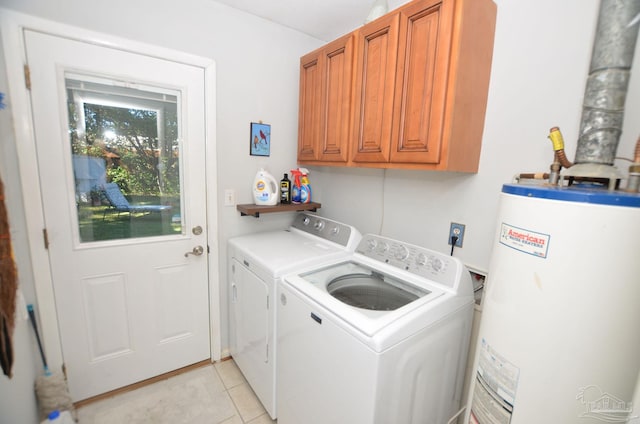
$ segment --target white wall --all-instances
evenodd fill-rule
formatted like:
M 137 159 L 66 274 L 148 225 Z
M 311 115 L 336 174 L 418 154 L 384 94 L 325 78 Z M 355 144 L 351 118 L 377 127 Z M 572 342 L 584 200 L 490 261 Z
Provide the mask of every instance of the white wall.
M 11 379 L 0 374 L 0 422 L 15 423 L 34 423 L 38 421 L 35 396 L 33 386 L 37 374 L 42 369 L 39 355 L 36 360 L 37 346 L 33 332 L 28 321 L 24 319 L 26 309 L 17 301 L 16 323 L 13 335 L 13 352 L 14 356 L 13 375 Z M 10 116 L 12 107 L 6 97 L 3 102 L 7 107 L 0 109 L 0 175 L 5 187 L 6 204 L 14 253 L 18 274 L 19 289 L 28 303 L 34 303 L 33 278 L 30 267 L 29 252 L 26 240 L 26 225 L 22 209 L 22 198 L 17 165 L 15 143 Z M 7 80 L 4 67 L 0 65 L 0 93 L 8 94 Z M 2 47 L 0 42 L 0 64 L 4 63 Z
M 323 203 L 322 213 L 347 222 L 356 223 L 361 232 L 373 232 L 442 251 L 448 251 L 448 229 L 451 221 L 467 224 L 463 247 L 453 253 L 469 265 L 485 270 L 488 266 L 496 224 L 495 219 L 501 186 L 519 172 L 547 172 L 554 155 L 547 137 L 550 127 L 559 126 L 565 138 L 567 157 L 574 159 L 584 92 L 597 20 L 599 0 L 570 0 L 560 2 L 552 0 L 494 0 L 498 6 L 498 13 L 491 80 L 479 172 L 474 174 L 387 170 L 312 168 L 310 176 L 315 198 Z M 618 151 L 619 156 L 632 157 L 635 143 L 640 133 L 640 56 L 638 43 L 627 103 L 625 125 Z M 617 167 L 626 172 L 629 162 L 619 162 Z

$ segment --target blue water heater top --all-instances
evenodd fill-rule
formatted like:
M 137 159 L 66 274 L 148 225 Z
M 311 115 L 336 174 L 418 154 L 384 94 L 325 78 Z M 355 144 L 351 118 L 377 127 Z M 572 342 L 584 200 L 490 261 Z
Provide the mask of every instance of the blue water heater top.
M 541 186 L 510 184 L 504 184 L 502 191 L 504 193 L 534 198 L 557 200 L 563 201 L 616 206 L 636 207 L 640 209 L 640 193 L 628 193 L 620 191 L 608 191 L 600 186 L 588 185 L 574 185 L 567 187 Z

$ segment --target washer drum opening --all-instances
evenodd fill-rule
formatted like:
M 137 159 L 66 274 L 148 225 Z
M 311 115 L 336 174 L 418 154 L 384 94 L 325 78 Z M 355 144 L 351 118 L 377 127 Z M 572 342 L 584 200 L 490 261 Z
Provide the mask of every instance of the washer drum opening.
M 421 296 L 389 283 L 385 281 L 382 275 L 375 273 L 369 274 L 357 273 L 336 277 L 327 284 L 327 289 L 328 293 L 345 304 L 359 308 L 377 311 L 389 311 L 397 309 L 417 299 Z

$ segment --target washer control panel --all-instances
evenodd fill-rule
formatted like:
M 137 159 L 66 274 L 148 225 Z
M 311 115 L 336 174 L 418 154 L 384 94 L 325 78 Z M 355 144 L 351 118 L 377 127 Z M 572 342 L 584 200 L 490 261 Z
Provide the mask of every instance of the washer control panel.
M 406 243 L 371 234 L 365 234 L 355 252 L 378 261 L 383 262 L 425 278 L 455 289 L 461 271 L 459 268 L 463 266 L 458 260 L 442 253 Z
M 348 225 L 331 220 L 330 219 L 306 213 L 298 213 L 292 225 L 293 228 L 336 243 L 344 247 L 348 247 L 352 244 L 355 245 L 360 241 L 361 235 L 356 229 Z

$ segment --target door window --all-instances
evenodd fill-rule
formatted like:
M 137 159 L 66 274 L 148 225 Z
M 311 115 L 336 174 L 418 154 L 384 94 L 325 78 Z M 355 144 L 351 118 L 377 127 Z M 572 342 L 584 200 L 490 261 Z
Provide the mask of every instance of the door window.
M 67 73 L 65 77 L 70 145 L 76 200 L 78 240 L 81 243 L 120 239 L 161 236 L 182 234 L 181 215 L 182 206 L 181 187 L 179 104 L 181 92 L 151 87 L 134 86 L 92 76 Z

